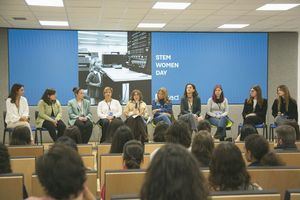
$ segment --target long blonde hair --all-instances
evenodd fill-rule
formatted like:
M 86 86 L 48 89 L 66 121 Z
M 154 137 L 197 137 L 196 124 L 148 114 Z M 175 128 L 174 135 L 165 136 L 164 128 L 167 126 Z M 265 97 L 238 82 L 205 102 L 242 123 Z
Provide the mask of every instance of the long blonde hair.
M 164 87 L 162 87 L 158 90 L 157 95 L 157 101 L 159 101 L 158 95 L 159 91 L 160 93 L 161 91 L 164 96 L 164 101 L 165 103 L 169 103 L 170 101 L 168 96 L 168 92 L 166 88 Z
M 290 95 L 290 93 L 288 87 L 285 85 L 279 85 L 277 88 L 277 92 L 276 90 L 277 94 L 278 106 L 278 110 L 279 112 L 282 104 L 282 98 L 280 98 L 280 96 L 278 94 L 278 89 L 284 92 L 284 98 L 286 103 L 285 108 L 286 111 L 288 111 L 288 107 L 290 99 L 291 100 L 293 100 Z

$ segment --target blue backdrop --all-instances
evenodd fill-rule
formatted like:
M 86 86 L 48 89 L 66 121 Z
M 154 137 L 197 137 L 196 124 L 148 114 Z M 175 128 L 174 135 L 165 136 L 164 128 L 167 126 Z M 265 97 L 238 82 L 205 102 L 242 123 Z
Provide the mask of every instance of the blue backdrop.
M 267 33 L 180 33 L 152 32 L 152 99 L 157 91 L 161 87 L 166 87 L 174 104 L 180 104 L 180 98 L 183 94 L 185 84 L 190 82 L 195 84 L 202 100 L 202 104 L 206 104 L 209 97 L 211 97 L 213 89 L 216 84 L 221 84 L 230 104 L 238 104 L 243 103 L 245 98 L 249 96 L 250 87 L 255 84 L 259 84 L 262 88 L 263 96 L 267 98 L 267 82 L 268 42 Z
M 36 105 L 46 88 L 54 88 L 57 92 L 57 97 L 63 105 L 69 100 L 74 97 L 72 92 L 72 88 L 78 85 L 78 64 L 77 60 L 78 44 L 77 31 L 44 30 L 25 30 L 9 29 L 9 81 L 10 87 L 15 83 L 20 83 L 25 85 L 25 95 L 27 98 L 30 105 Z

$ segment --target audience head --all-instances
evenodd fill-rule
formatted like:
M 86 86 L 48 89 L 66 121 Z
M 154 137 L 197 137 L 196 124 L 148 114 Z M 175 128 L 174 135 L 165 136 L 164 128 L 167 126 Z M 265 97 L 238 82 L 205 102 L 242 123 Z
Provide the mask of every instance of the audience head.
M 188 97 L 188 93 L 189 95 L 191 92 L 193 97 L 197 97 L 198 95 L 198 93 L 195 85 L 191 83 L 187 83 L 185 87 L 184 96 L 187 97 Z
M 53 89 L 48 88 L 48 89 L 45 90 L 43 95 L 41 99 L 46 103 L 50 105 L 50 104 L 55 102 L 56 100 L 56 91 Z
M 292 126 L 295 130 L 296 136 L 296 140 L 300 140 L 300 134 L 298 122 L 294 121 L 293 121 L 288 120 L 284 121 L 282 125 L 288 125 Z
M 160 101 L 161 101 L 161 100 L 165 102 L 169 102 L 168 92 L 166 88 L 162 87 L 158 90 L 157 95 L 157 100 Z
M 209 167 L 210 171 L 209 179 L 210 185 L 213 190 L 222 191 L 247 189 L 250 184 L 250 177 L 246 169 L 245 163 L 243 159 L 242 154 L 238 147 L 232 143 L 227 142 L 223 143 L 220 143 L 215 149 L 213 153 L 211 162 Z
M 245 138 L 245 151 L 246 149 L 245 155 L 248 162 L 252 162 L 256 161 L 260 162 L 263 157 L 269 152 L 269 144 L 267 140 L 262 136 L 257 134 L 253 134 L 248 136 Z
M 167 130 L 166 135 L 166 141 L 167 143 L 171 143 L 180 144 L 187 148 L 190 147 L 191 143 L 191 134 L 190 130 L 188 126 L 185 122 L 181 120 L 176 120 L 178 121 L 174 121 Z
M 205 179 L 200 170 L 198 164 L 196 160 L 186 149 L 179 145 L 173 144 L 166 144 L 158 150 L 158 151 L 151 162 L 147 170 L 146 176 L 141 191 L 141 200 L 155 200 L 159 199 L 170 200 L 179 200 L 183 199 L 196 200 L 206 200 L 208 195 L 208 191 Z
M 10 173 L 12 172 L 10 162 L 10 156 L 8 152 L 8 150 L 6 146 L 4 144 L 0 143 L 0 174 Z
M 63 144 L 70 147 L 76 151 L 78 151 L 78 148 L 76 143 L 71 137 L 64 135 L 60 137 L 55 141 L 55 144 Z
M 83 191 L 86 178 L 85 168 L 80 156 L 74 149 L 65 145 L 61 144 L 55 144 L 49 149 L 50 150 L 38 159 L 36 165 L 36 171 L 40 182 L 49 196 L 55 199 L 74 199 L 81 195 Z
M 169 128 L 169 125 L 167 123 L 163 121 L 159 121 L 156 125 L 155 129 L 154 130 L 153 137 L 153 141 L 156 142 L 165 142 L 166 133 L 168 128 Z
M 64 136 L 67 136 L 73 139 L 76 144 L 78 144 L 82 143 L 82 140 L 80 130 L 77 126 L 73 125 L 74 126 L 71 126 L 65 129 L 64 134 Z
M 31 134 L 30 129 L 26 126 L 20 125 L 22 126 L 18 126 L 13 129 L 11 138 L 10 143 L 10 145 L 30 145 L 31 143 Z
M 82 88 L 78 87 L 74 87 L 72 91 L 73 91 L 74 94 L 77 99 L 82 100 L 84 99 L 84 90 Z
M 130 140 L 133 140 L 134 138 L 132 131 L 128 126 L 124 125 L 122 125 L 116 130 L 114 135 L 112 141 L 110 152 L 111 153 L 121 153 L 123 152 L 123 148 L 125 143 Z
M 255 127 L 251 124 L 244 124 L 241 129 L 240 134 L 241 134 L 240 141 L 244 141 L 246 137 L 252 134 L 258 134 L 258 133 Z
M 207 131 L 200 131 L 194 135 L 192 142 L 191 150 L 192 154 L 196 157 L 199 162 L 200 166 L 204 167 L 208 167 L 211 160 L 212 153 L 214 148 L 214 142 L 209 132 Z
M 216 85 L 214 88 L 212 96 L 212 100 L 217 103 L 222 103 L 224 100 L 224 93 L 221 85 Z
M 281 125 L 276 128 L 275 131 L 277 135 L 278 145 L 284 147 L 291 147 L 295 146 L 296 138 L 296 132 L 295 128 L 289 125 Z
M 139 90 L 136 89 L 131 92 L 131 96 L 130 100 L 133 101 L 142 101 L 143 99 L 142 92 Z
M 201 122 L 200 120 L 197 127 L 198 131 L 203 131 L 201 130 L 208 131 L 210 134 L 211 132 L 211 127 L 210 123 L 206 120 L 202 120 Z
M 142 162 L 143 162 L 144 156 L 144 148 L 141 142 L 140 142 L 136 140 L 130 140 L 124 144 L 123 153 L 123 162 L 124 168 L 129 169 L 139 169 Z
M 112 142 L 112 139 L 116 131 L 120 126 L 124 125 L 124 124 L 123 120 L 116 118 L 112 120 L 108 127 L 108 131 L 106 132 L 108 132 L 107 137 L 109 138 L 105 138 L 106 141 L 104 142 Z
M 13 85 L 10 91 L 8 98 L 11 98 L 11 103 L 16 103 L 16 98 L 24 95 L 24 85 L 16 83 L 16 84 Z

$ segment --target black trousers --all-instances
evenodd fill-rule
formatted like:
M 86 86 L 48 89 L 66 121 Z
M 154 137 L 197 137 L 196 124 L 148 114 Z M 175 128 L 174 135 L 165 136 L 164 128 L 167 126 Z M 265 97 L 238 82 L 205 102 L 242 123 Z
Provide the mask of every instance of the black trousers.
M 101 124 L 102 130 L 102 135 L 100 139 L 100 143 L 102 143 L 106 140 L 107 136 L 108 129 L 110 122 L 108 119 L 100 119 L 99 122 L 100 126 Z
M 244 123 L 242 124 L 250 124 L 254 126 L 260 124 L 264 123 L 263 119 L 259 118 L 261 117 L 255 116 L 250 116 L 248 118 L 247 116 L 244 120 Z
M 89 140 L 91 136 L 93 128 L 93 124 L 92 123 L 89 119 L 86 121 L 82 121 L 78 119 L 76 120 L 74 125 L 77 126 L 80 130 L 82 141 L 82 143 L 88 143 Z
M 140 116 L 139 116 L 135 118 L 131 117 L 127 118 L 125 122 L 126 125 L 131 128 L 132 131 L 136 140 L 141 141 L 143 143 L 147 141 L 148 141 L 148 136 L 147 127 L 144 119 Z
M 57 139 L 58 138 L 63 135 L 66 128 L 66 126 L 62 120 L 60 120 L 57 122 L 57 126 L 56 126 L 51 122 L 47 120 L 46 119 L 43 123 L 42 127 L 47 129 L 53 141 L 55 142 Z

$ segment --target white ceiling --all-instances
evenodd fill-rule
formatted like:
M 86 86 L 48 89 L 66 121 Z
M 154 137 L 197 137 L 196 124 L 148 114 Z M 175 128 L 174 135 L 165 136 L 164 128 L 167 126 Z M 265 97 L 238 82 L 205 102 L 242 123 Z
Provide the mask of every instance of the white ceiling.
M 143 30 L 166 31 L 263 31 L 300 31 L 300 6 L 287 11 L 256 11 L 256 9 L 267 3 L 300 3 L 300 0 L 161 0 L 161 1 L 184 2 L 191 2 L 192 4 L 185 10 L 153 10 L 152 7 L 157 0 L 64 0 L 64 8 L 50 7 L 28 6 L 24 0 L 0 0 L 0 27 L 30 28 L 92 30 Z M 39 24 L 38 20 L 67 20 L 69 23 L 69 27 L 44 27 Z M 136 26 L 141 22 L 151 22 L 166 23 L 167 25 L 161 29 L 141 29 Z M 250 24 L 248 27 L 236 30 L 231 29 L 225 30 L 216 28 L 225 23 L 235 23 Z M 22 21 L 16 21 L 12 17 L 24 17 L 28 20 Z

